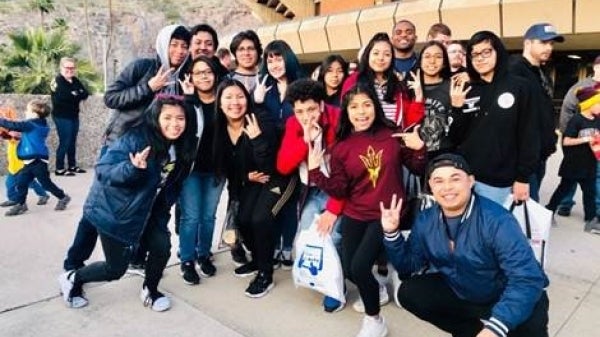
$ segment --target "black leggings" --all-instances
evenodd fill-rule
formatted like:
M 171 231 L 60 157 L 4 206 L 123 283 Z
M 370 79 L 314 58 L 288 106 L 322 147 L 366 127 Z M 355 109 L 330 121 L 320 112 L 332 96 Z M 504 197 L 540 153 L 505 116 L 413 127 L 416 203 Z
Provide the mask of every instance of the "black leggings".
M 106 261 L 94 262 L 76 271 L 75 278 L 75 286 L 79 287 L 86 283 L 92 282 L 109 281 L 120 279 L 125 273 L 134 251 L 133 246 L 128 245 L 104 234 L 100 233 L 99 235 Z M 151 293 L 156 293 L 160 279 L 169 259 L 171 246 L 170 241 L 170 234 L 149 222 L 148 226 L 145 230 L 141 240 L 146 246 L 149 252 L 145 272 L 145 279 L 144 284 Z
M 419 318 L 432 324 L 440 329 L 452 334 L 453 337 L 474 337 L 484 328 L 480 319 L 489 317 L 494 303 L 488 304 L 476 304 L 460 299 L 449 287 L 440 274 L 426 274 L 415 276 L 402 282 L 401 286 L 398 291 L 398 298 L 402 306 Z M 548 312 L 549 302 L 545 290 L 529 318 L 515 329 L 509 332 L 508 337 L 548 337 Z
M 342 216 L 341 220 L 342 238 L 342 263 L 345 277 L 353 282 L 358 288 L 362 300 L 364 304 L 366 314 L 370 316 L 378 315 L 380 310 L 379 301 L 379 285 L 372 272 L 372 267 L 383 249 L 383 234 L 380 221 L 365 222 L 350 218 L 346 216 Z

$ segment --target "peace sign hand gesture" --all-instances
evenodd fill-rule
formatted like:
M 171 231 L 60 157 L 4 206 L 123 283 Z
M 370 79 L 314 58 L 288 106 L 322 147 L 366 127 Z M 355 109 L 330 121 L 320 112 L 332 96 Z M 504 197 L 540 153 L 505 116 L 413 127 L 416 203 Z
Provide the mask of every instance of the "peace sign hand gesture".
M 265 74 L 261 82 L 257 76 L 256 82 L 256 86 L 253 94 L 255 103 L 260 104 L 264 102 L 264 99 L 266 94 L 272 87 L 273 86 L 266 87 L 266 82 L 268 78 L 269 74 Z
M 415 95 L 415 101 L 418 102 L 422 102 L 423 100 L 423 92 L 420 75 L 420 70 L 417 70 L 415 75 L 415 73 L 411 71 L 410 73 L 412 78 L 412 80 L 407 81 L 407 84 L 410 89 L 412 89 Z
M 252 114 L 248 115 L 245 115 L 245 117 L 247 124 L 242 130 L 251 140 L 257 138 L 262 132 L 256 118 L 256 114 Z
M 466 96 L 472 87 L 465 88 L 466 82 L 461 80 L 458 78 L 453 78 L 451 83 L 450 90 L 451 101 L 452 107 L 459 108 L 463 106 L 466 100 Z
M 161 66 L 155 76 L 152 77 L 148 82 L 149 87 L 150 87 L 153 92 L 157 92 L 158 91 L 168 84 L 169 84 L 169 78 L 172 72 L 172 69 L 164 69 Z
M 391 203 L 390 208 L 385 208 L 384 203 L 380 202 L 381 217 L 381 221 L 382 227 L 384 233 L 393 233 L 398 230 L 399 226 L 400 212 L 402 204 L 403 199 L 397 199 L 397 195 L 393 194 Z
M 185 74 L 184 76 L 184 80 L 178 80 L 181 86 L 182 90 L 185 95 L 193 95 L 195 89 L 193 83 L 191 82 L 191 78 L 190 74 Z
M 129 153 L 130 160 L 132 163 L 134 167 L 141 169 L 146 169 L 147 167 L 147 157 L 149 156 L 150 150 L 150 146 L 148 146 L 141 151 L 134 154 L 133 153 Z

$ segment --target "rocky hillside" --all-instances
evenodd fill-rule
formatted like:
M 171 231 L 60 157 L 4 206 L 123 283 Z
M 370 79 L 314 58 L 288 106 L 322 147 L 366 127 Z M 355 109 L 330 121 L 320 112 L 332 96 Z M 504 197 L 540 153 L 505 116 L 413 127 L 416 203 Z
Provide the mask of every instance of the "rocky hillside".
M 104 48 L 108 48 L 108 72 L 109 78 L 134 58 L 153 54 L 156 34 L 162 26 L 172 23 L 181 23 L 190 26 L 200 23 L 207 23 L 215 27 L 220 36 L 226 36 L 241 30 L 258 27 L 260 23 L 241 2 L 234 0 L 53 0 L 54 10 L 42 16 L 38 10 L 31 9 L 28 5 L 29 0 L 0 0 L 0 43 L 6 43 L 6 33 L 27 27 L 38 27 L 42 25 L 49 27 L 62 19 L 67 25 L 70 38 L 83 47 L 78 58 L 89 58 L 97 67 L 98 71 L 102 73 L 102 57 Z

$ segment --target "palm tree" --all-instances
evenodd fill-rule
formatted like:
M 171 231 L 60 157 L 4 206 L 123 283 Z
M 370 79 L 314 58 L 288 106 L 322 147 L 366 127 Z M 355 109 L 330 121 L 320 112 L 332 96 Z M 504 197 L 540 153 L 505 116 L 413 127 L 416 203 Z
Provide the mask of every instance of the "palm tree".
M 29 0 L 28 4 L 31 9 L 40 11 L 41 27 L 44 27 L 44 15 L 49 13 L 55 9 L 53 0 Z
M 11 86 L 17 93 L 50 94 L 50 84 L 56 73 L 60 59 L 65 56 L 75 55 L 79 50 L 78 46 L 67 41 L 65 31 L 61 29 L 46 31 L 42 28 L 35 28 L 24 31 L 12 33 L 8 35 L 11 43 L 6 49 L 1 63 L 7 74 L 12 76 Z M 99 87 L 98 76 L 94 69 L 89 62 L 83 60 L 78 62 L 78 78 L 89 86 L 91 90 L 96 91 Z

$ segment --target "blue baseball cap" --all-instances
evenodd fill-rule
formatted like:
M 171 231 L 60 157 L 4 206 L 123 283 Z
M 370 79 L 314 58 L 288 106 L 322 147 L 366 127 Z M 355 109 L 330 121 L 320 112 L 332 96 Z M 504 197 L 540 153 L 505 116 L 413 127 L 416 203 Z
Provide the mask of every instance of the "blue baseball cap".
M 531 26 L 526 32 L 524 36 L 525 39 L 532 40 L 550 41 L 551 40 L 558 42 L 564 42 L 564 37 L 558 34 L 556 27 L 548 23 L 538 23 Z

